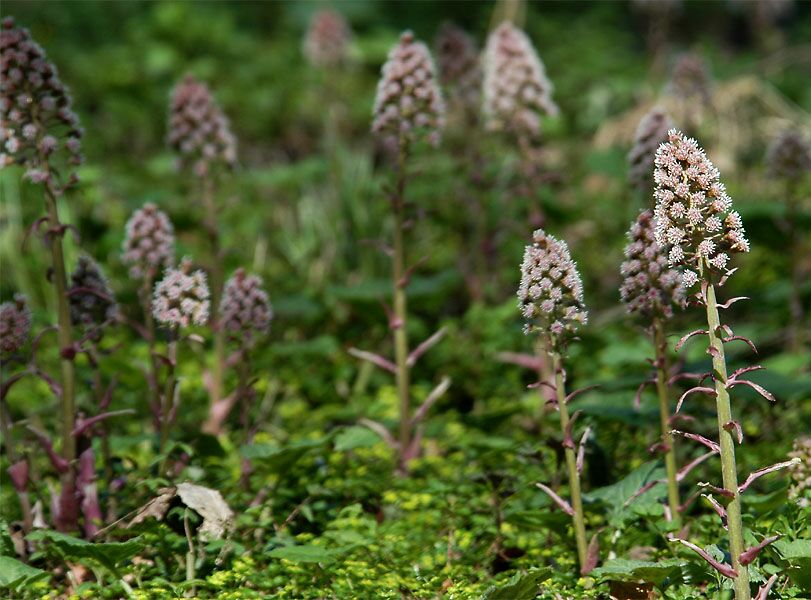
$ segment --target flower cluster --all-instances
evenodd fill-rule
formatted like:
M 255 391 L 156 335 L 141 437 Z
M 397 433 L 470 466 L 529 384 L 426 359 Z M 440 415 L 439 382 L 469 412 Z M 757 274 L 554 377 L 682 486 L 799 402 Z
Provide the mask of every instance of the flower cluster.
M 696 141 L 673 129 L 668 132 L 668 141 L 662 144 L 656 153 L 654 179 L 656 184 L 655 233 L 656 242 L 668 251 L 668 265 L 683 268 L 683 284 L 687 289 L 699 282 L 699 273 L 718 275 L 728 274 L 727 266 L 732 253 L 749 251 L 749 243 L 746 239 L 740 214 L 731 209 L 732 202 L 719 178 L 720 174 Z
M 248 276 L 241 267 L 225 284 L 220 309 L 220 324 L 224 331 L 232 335 L 239 335 L 242 343 L 247 346 L 253 345 L 256 336 L 265 334 L 268 330 L 273 315 L 267 294 L 262 287 L 262 280 L 257 276 Z
M 811 488 L 811 437 L 800 437 L 794 441 L 792 450 L 789 454 L 790 459 L 801 459 L 790 466 L 790 474 L 792 483 L 789 489 L 789 498 L 796 501 L 803 507 L 807 507 L 811 504 L 811 500 L 807 497 L 807 493 Z
M 471 36 L 461 28 L 447 22 L 442 25 L 437 36 L 435 44 L 441 82 L 449 92 L 451 98 L 455 103 L 469 111 L 477 111 L 480 101 L 482 74 L 479 58 L 479 53 Z
M 192 75 L 186 75 L 172 92 L 169 121 L 168 143 L 180 156 L 181 167 L 191 167 L 196 175 L 205 176 L 216 166 L 234 167 L 236 163 L 236 139 L 231 131 L 229 121 L 215 101 L 206 85 L 198 81 Z
M 631 184 L 640 188 L 648 188 L 652 180 L 655 154 L 657 149 L 661 143 L 667 140 L 667 133 L 673 126 L 670 118 L 662 108 L 654 106 L 641 120 L 637 128 L 634 139 L 634 144 L 627 157 L 629 165 L 628 177 Z
M 537 330 L 548 337 L 552 347 L 558 351 L 562 346 L 565 334 L 571 334 L 582 324 L 587 323 L 587 314 L 583 300 L 582 282 L 575 263 L 571 258 L 566 243 L 555 238 L 538 228 L 533 234 L 532 243 L 526 247 L 521 268 L 521 280 L 518 291 L 519 307 L 523 316 L 527 321 L 526 333 Z
M 0 353 L 4 356 L 16 353 L 27 341 L 31 326 L 31 315 L 25 295 L 15 294 L 13 301 L 5 302 L 0 305 Z
M 164 277 L 155 287 L 152 308 L 155 318 L 161 323 L 170 327 L 178 327 L 185 328 L 192 324 L 199 325 L 205 324 L 209 319 L 210 294 L 205 273 L 201 270 L 192 272 L 192 263 L 188 258 L 184 258 L 178 268 L 169 268 Z
M 679 57 L 673 67 L 668 87 L 669 92 L 677 98 L 685 102 L 697 102 L 704 105 L 709 104 L 712 96 L 712 80 L 707 65 L 700 55 L 687 52 Z
M 86 256 L 81 256 L 71 276 L 71 286 L 69 292 L 70 311 L 72 323 L 83 327 L 90 339 L 98 340 L 101 336 L 103 326 L 117 318 L 118 310 L 114 295 L 99 265 L 93 260 Z
M 484 95 L 484 114 L 490 129 L 506 131 L 522 137 L 537 138 L 540 133 L 540 114 L 555 116 L 559 109 L 552 99 L 553 86 L 546 75 L 544 66 L 526 34 L 506 21 L 490 34 L 485 48 L 483 61 L 484 71 L 483 91 Z
M 345 62 L 347 58 L 351 36 L 351 30 L 343 16 L 334 10 L 322 9 L 313 14 L 305 37 L 303 49 L 306 58 L 314 67 L 327 68 L 338 66 Z
M 401 35 L 399 43 L 390 51 L 378 84 L 373 110 L 372 131 L 386 142 L 392 144 L 413 142 L 424 137 L 434 146 L 438 145 L 445 120 L 445 106 L 436 78 L 436 72 L 430 52 L 424 43 L 415 40 L 413 33 L 406 31 Z
M 162 269 L 171 265 L 174 260 L 174 229 L 167 215 L 151 203 L 148 203 L 134 212 L 126 224 L 126 232 L 122 250 L 122 260 L 125 264 L 130 265 L 130 276 L 136 279 L 148 278 L 153 279 Z
M 668 268 L 667 253 L 654 239 L 653 212 L 645 209 L 632 224 L 627 234 L 629 242 L 625 248 L 625 261 L 621 264 L 620 272 L 624 279 L 620 288 L 621 299 L 627 306 L 629 312 L 639 314 L 647 318 L 657 316 L 667 318 L 673 317 L 674 308 L 684 308 L 686 300 L 679 273 L 675 270 Z
M 771 177 L 792 181 L 797 181 L 811 172 L 811 145 L 797 131 L 787 130 L 775 139 L 769 147 L 766 158 L 769 173 Z
M 57 68 L 48 60 L 44 51 L 31 37 L 27 29 L 16 26 L 13 18 L 5 17 L 0 28 L 0 167 L 15 163 L 23 165 L 27 169 L 26 176 L 32 183 L 45 183 L 57 195 L 79 180 L 72 168 L 82 163 L 81 142 L 83 131 L 73 110 L 71 96 L 58 77 Z

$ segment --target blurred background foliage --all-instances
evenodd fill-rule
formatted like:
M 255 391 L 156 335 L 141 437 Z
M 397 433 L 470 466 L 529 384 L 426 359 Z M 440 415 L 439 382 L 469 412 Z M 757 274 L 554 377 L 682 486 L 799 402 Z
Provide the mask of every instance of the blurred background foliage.
M 448 337 L 422 360 L 415 373 L 415 397 L 420 400 L 443 373 L 454 383 L 431 417 L 426 434 L 429 457 L 446 452 L 449 463 L 430 473 L 464 478 L 459 448 L 499 471 L 518 470 L 526 483 L 540 478 L 533 457 L 523 454 L 537 433 L 527 419 L 539 411 L 537 392 L 526 390 L 534 374 L 496 359 L 500 352 L 531 352 L 531 341 L 523 336 L 514 297 L 523 247 L 533 228 L 526 215 L 539 207 L 549 231 L 567 239 L 583 276 L 591 322 L 570 352 L 572 385 L 603 384 L 579 403 L 596 435 L 591 451 L 593 487 L 613 483 L 646 460 L 644 449 L 655 440 L 655 399 L 645 396 L 641 410 L 632 408 L 635 389 L 647 373 L 650 342 L 619 305 L 619 270 L 628 222 L 651 200 L 629 188 L 625 158 L 639 117 L 665 94 L 670 69 L 681 51 L 701 54 L 713 74 L 713 108 L 697 131 L 745 222 L 753 248 L 722 294 L 752 298 L 726 312 L 737 332 L 755 340 L 768 371 L 755 377 L 780 399 L 776 407 L 766 406 L 747 390 L 736 394 L 747 440 L 739 456 L 742 470 L 785 456 L 794 437 L 811 429 L 811 351 L 785 352 L 785 330 L 809 325 L 789 322 L 789 260 L 780 223 L 785 214 L 784 189 L 765 176 L 764 155 L 771 139 L 786 128 L 811 131 L 811 2 L 798 2 L 767 31 L 757 29 L 749 15 L 750 2 L 685 2 L 674 15 L 663 63 L 656 65 L 646 46 L 647 19 L 628 2 L 528 2 L 522 23 L 546 65 L 562 115 L 544 122 L 544 161 L 553 178 L 519 201 L 509 198 L 516 157 L 507 143 L 477 130 L 449 129 L 442 148 L 418 154 L 408 190 L 418 216 L 407 238 L 410 260 L 425 257 L 410 288 L 410 339 L 420 340 L 445 325 Z M 203 260 L 207 251 L 193 184 L 179 177 L 165 142 L 169 92 L 186 71 L 207 82 L 229 118 L 239 142 L 239 168 L 220 195 L 224 208 L 221 226 L 228 274 L 241 265 L 263 276 L 276 312 L 269 339 L 256 353 L 260 392 L 278 399 L 260 438 L 269 441 L 313 437 L 366 416 L 393 423 L 397 413 L 392 381 L 346 354 L 350 346 L 391 353 L 383 301 L 389 297 L 389 261 L 373 244 L 390 238 L 389 208 L 383 191 L 391 175 L 369 132 L 371 107 L 381 63 L 403 28 L 432 44 L 439 25 L 449 19 L 472 33 L 481 47 L 499 6 L 489 2 L 340 1 L 334 4 L 353 29 L 352 62 L 344 69 L 323 72 L 307 64 L 300 50 L 307 23 L 321 2 L 6 2 L 1 10 L 28 28 L 58 66 L 86 131 L 80 188 L 63 201 L 64 219 L 79 227 L 82 249 L 103 264 L 127 316 L 140 319 L 136 291 L 119 257 L 124 224 L 133 210 L 150 200 L 168 212 L 178 232 L 179 252 Z M 40 192 L 11 167 L 0 172 L 0 247 L 2 299 L 20 290 L 32 298 L 38 327 L 54 321 L 51 291 L 46 279 L 47 255 L 37 239 L 22 240 L 41 210 Z M 498 231 L 496 268 L 489 272 L 487 302 L 472 302 L 463 272 L 474 251 L 469 245 L 466 144 L 479 148 L 491 227 Z M 175 437 L 195 444 L 206 482 L 228 485 L 236 464 L 209 452 L 197 430 L 208 406 L 202 382 L 203 347 L 181 365 L 183 414 Z M 122 328 L 112 336 L 104 370 L 119 374 L 114 408 L 136 408 L 146 423 L 141 367 L 147 348 Z M 54 400 L 40 383 L 19 384 L 9 399 L 13 416 L 50 422 Z M 134 419 L 117 423 L 117 445 L 132 466 L 148 462 L 138 449 L 144 427 Z M 314 494 L 302 470 L 277 489 L 281 513 Z M 325 511 L 333 518 L 354 501 L 372 507 L 360 488 L 338 493 L 339 482 L 320 482 L 335 493 Z M 710 360 L 697 344 L 681 354 L 686 370 L 706 371 Z M 702 317 L 691 310 L 677 319 L 674 335 L 698 328 Z M 733 368 L 752 361 L 743 344 L 730 350 Z M 811 230 L 811 208 L 806 201 L 798 220 L 806 238 Z M 517 502 L 524 512 L 545 502 L 533 494 Z M 312 471 L 338 459 L 328 456 L 306 466 Z M 811 306 L 811 285 L 805 277 L 802 301 Z M 72 265 L 81 250 L 69 241 L 68 259 Z M 90 393 L 80 391 L 79 406 L 92 406 Z M 347 482 L 363 487 L 364 477 L 347 475 Z M 811 273 L 811 256 L 798 257 Z M 230 472 L 209 468 L 229 464 Z

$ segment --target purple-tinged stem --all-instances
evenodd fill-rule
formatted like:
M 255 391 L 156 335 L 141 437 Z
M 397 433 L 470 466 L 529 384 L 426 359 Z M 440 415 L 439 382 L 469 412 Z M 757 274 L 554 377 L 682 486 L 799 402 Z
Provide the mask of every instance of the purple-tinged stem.
M 667 343 L 662 319 L 654 317 L 654 342 L 656 357 L 655 363 L 656 367 L 656 385 L 659 404 L 661 435 L 661 440 L 663 445 L 667 479 L 668 503 L 672 519 L 677 526 L 680 522 L 680 503 L 677 478 L 677 469 L 673 437 L 671 433 L 672 427 L 669 422 L 671 417 L 669 391 L 667 384 L 668 372 Z

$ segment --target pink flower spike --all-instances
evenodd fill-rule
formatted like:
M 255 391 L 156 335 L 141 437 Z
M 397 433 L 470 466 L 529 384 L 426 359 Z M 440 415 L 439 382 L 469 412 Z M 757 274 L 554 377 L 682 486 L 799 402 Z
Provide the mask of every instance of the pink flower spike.
M 751 473 L 744 482 L 744 483 L 739 486 L 738 491 L 739 493 L 743 493 L 751 484 L 759 478 L 767 474 L 801 463 L 801 458 L 793 458 L 792 460 L 779 463 L 757 470 Z
M 672 538 L 671 541 L 676 541 L 696 552 L 700 556 L 717 571 L 726 577 L 731 578 L 736 578 L 739 574 L 729 565 L 718 561 L 708 554 L 706 551 L 694 544 L 685 540 L 677 538 Z
M 739 562 L 743 567 L 751 563 L 765 547 L 782 537 L 779 535 L 775 535 L 766 538 L 756 545 L 749 548 L 742 553 L 739 558 Z
M 541 483 L 536 483 L 536 486 L 543 491 L 565 512 L 570 516 L 574 516 L 574 511 L 570 504 L 558 495 L 549 487 Z

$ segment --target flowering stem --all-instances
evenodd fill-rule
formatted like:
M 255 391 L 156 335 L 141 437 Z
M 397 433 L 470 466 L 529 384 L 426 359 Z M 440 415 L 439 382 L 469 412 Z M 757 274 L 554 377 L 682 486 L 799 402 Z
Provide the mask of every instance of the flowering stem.
M 587 543 L 580 485 L 580 480 L 576 462 L 576 454 L 573 448 L 566 447 L 564 451 L 568 470 L 571 501 L 572 507 L 574 511 L 573 520 L 579 563 L 582 570 L 585 566 L 587 561 Z M 565 383 L 560 355 L 555 351 L 552 356 L 555 373 L 555 382 L 557 401 L 561 426 L 561 431 L 565 434 L 569 421 L 568 409 L 566 403 Z
M 75 417 L 75 376 L 73 359 L 71 355 L 73 345 L 70 312 L 67 294 L 67 279 L 63 253 L 62 234 L 58 230 L 61 226 L 58 213 L 57 200 L 47 183 L 45 187 L 49 214 L 49 225 L 53 231 L 48 237 L 52 257 L 53 279 L 56 290 L 58 314 L 58 336 L 61 361 L 61 374 L 62 392 L 61 396 L 62 414 L 62 455 L 71 465 L 75 461 L 76 447 L 73 433 Z M 75 472 L 72 466 L 61 477 L 63 488 L 71 489 L 74 485 Z M 75 518 L 71 515 L 65 515 L 66 519 L 62 523 L 63 528 L 72 529 L 75 525 Z
M 0 434 L 2 434 L 4 445 L 9 462 L 12 466 L 17 463 L 17 458 L 13 442 L 11 436 L 11 419 L 5 399 L 0 399 Z M 19 499 L 23 521 L 23 531 L 27 532 L 31 530 L 33 522 L 31 504 L 26 491 L 18 492 L 17 494 Z
M 101 446 L 105 477 L 108 488 L 111 487 L 113 479 L 113 464 L 109 436 L 109 428 L 106 421 L 100 422 L 101 434 Z M 105 393 L 103 385 L 101 372 L 98 360 L 97 352 L 93 348 L 88 355 L 93 371 L 93 387 L 96 398 L 97 405 L 100 411 L 104 410 L 103 406 Z M 108 498 L 106 519 L 110 522 L 114 521 L 117 510 L 115 495 L 111 493 Z
M 148 339 L 150 376 L 149 387 L 150 398 L 149 405 L 157 424 L 158 416 L 160 395 L 157 388 L 158 384 L 158 367 L 155 352 L 155 327 L 154 318 L 152 310 L 152 300 L 153 278 L 149 273 L 144 278 L 141 293 L 141 298 L 144 314 L 146 328 Z
M 212 367 L 212 377 L 210 402 L 212 407 L 222 398 L 225 360 L 225 336 L 218 323 L 218 313 L 223 284 L 223 271 L 218 223 L 218 213 L 214 198 L 214 183 L 210 175 L 206 175 L 203 179 L 203 200 L 206 212 L 207 230 L 212 260 L 210 265 L 211 281 L 211 322 L 213 326 L 214 346 L 214 363 Z
M 399 434 L 400 444 L 401 466 L 405 467 L 405 457 L 411 441 L 410 401 L 409 392 L 408 343 L 406 329 L 407 309 L 404 276 L 405 272 L 404 245 L 404 202 L 405 180 L 405 149 L 401 147 L 398 157 L 396 190 L 393 199 L 393 206 L 395 215 L 393 270 L 392 274 L 393 284 L 394 323 L 393 322 L 396 365 L 396 382 L 400 404 L 400 430 Z
M 802 240 L 797 230 L 798 210 L 798 201 L 795 191 L 795 183 L 789 183 L 786 194 L 787 198 L 787 218 L 789 230 L 789 240 L 791 251 L 791 267 L 790 307 L 791 325 L 789 329 L 789 341 L 790 349 L 795 352 L 800 352 L 803 346 L 805 329 L 803 325 L 804 321 L 804 313 L 801 295 L 802 269 L 802 261 L 798 259 L 802 255 Z
M 670 432 L 672 428 L 669 421 L 671 416 L 669 392 L 667 384 L 668 372 L 667 343 L 662 319 L 654 317 L 654 342 L 656 357 L 655 361 L 656 369 L 656 385 L 659 403 L 661 434 L 661 441 L 663 445 L 667 479 L 668 502 L 672 521 L 678 526 L 680 522 L 680 504 L 678 488 L 676 463 L 673 437 Z
M 177 331 L 175 327 L 172 327 L 169 332 L 168 353 L 169 364 L 162 406 L 162 411 L 160 423 L 160 439 L 159 454 L 165 454 L 162 459 L 159 471 L 159 475 L 165 475 L 168 464 L 169 458 L 167 451 L 169 438 L 169 430 L 171 411 L 174 401 L 176 382 L 176 378 L 175 374 L 177 366 Z
M 738 487 L 733 430 L 726 429 L 724 425 L 732 421 L 732 415 L 729 394 L 726 388 L 727 372 L 723 345 L 718 335 L 720 323 L 714 286 L 708 282 L 705 299 L 710 347 L 714 348 L 712 357 L 715 384 L 720 453 L 721 457 L 723 486 L 732 496 L 726 508 L 730 545 L 730 551 L 732 567 L 739 574 L 734 578 L 735 600 L 749 600 L 751 596 L 747 567 L 740 565 L 740 556 L 744 549 L 744 545 L 739 491 Z

